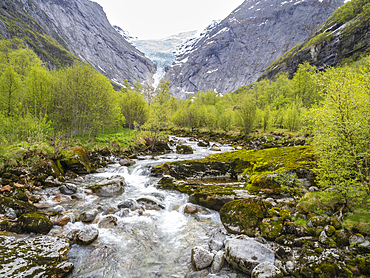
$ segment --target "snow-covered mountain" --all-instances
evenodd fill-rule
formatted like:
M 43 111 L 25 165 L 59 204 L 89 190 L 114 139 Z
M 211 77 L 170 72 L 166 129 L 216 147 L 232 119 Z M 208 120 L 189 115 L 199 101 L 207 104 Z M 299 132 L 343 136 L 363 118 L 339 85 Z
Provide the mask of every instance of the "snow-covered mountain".
M 154 88 L 159 84 L 165 73 L 166 68 L 172 65 L 176 59 L 175 52 L 178 46 L 182 44 L 195 35 L 198 31 L 190 31 L 177 34 L 163 39 L 157 40 L 129 40 L 133 45 L 142 52 L 157 66 L 157 70 L 154 76 Z
M 135 40 L 138 40 L 138 38 L 130 35 L 130 33 L 128 31 L 124 30 L 120 27 L 116 25 L 113 25 L 113 27 L 126 41 L 131 42 Z
M 199 91 L 214 90 L 222 94 L 233 91 L 245 85 L 253 83 L 271 63 L 292 47 L 300 43 L 321 24 L 339 7 L 344 4 L 345 0 L 246 0 L 225 19 L 208 30 L 200 38 L 190 41 L 178 49 L 176 63 L 168 69 L 164 77 L 171 82 L 171 93 L 178 97 L 186 97 Z

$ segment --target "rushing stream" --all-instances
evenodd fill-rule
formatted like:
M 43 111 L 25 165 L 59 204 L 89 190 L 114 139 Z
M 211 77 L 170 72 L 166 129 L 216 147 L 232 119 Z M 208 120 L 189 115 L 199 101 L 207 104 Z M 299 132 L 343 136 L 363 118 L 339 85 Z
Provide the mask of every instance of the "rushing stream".
M 79 221 L 74 221 L 77 215 L 89 210 L 98 209 L 99 213 L 92 225 L 99 229 L 99 237 L 94 243 L 88 246 L 73 245 L 68 254 L 68 260 L 74 263 L 75 267 L 71 277 L 184 277 L 191 267 L 191 250 L 194 246 L 206 244 L 211 231 L 222 226 L 218 212 L 204 209 L 194 215 L 184 214 L 184 208 L 188 201 L 188 196 L 177 191 L 156 189 L 158 178 L 150 177 L 150 172 L 152 167 L 166 162 L 206 157 L 212 153 L 208 148 L 198 147 L 197 142 L 172 137 L 173 140 L 182 141 L 194 149 L 194 155 L 183 155 L 172 153 L 154 157 L 150 156 L 138 158 L 133 166 L 127 167 L 122 166 L 117 162 L 108 166 L 103 172 L 84 176 L 73 182 L 78 188 L 82 199 L 60 204 L 50 201 L 55 195 L 55 188 L 45 192 L 44 197 L 54 208 L 65 209 L 73 220 L 64 227 L 54 227 L 51 233 L 55 235 L 66 235 L 70 230 L 83 228 L 85 224 Z M 112 214 L 117 220 L 117 225 L 112 228 L 98 228 L 99 221 L 110 207 L 114 207 L 126 200 L 137 200 L 143 197 L 147 197 L 154 200 L 163 205 L 164 209 L 158 210 L 139 209 L 133 210 L 121 210 Z M 98 198 L 94 195 L 83 193 L 87 186 L 114 175 L 122 175 L 127 183 L 124 194 L 116 197 Z M 222 151 L 232 151 L 231 147 L 221 146 Z

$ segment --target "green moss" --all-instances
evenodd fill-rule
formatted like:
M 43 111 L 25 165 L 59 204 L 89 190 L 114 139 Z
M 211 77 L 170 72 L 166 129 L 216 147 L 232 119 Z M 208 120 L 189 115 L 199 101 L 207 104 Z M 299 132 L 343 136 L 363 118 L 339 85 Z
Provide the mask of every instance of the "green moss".
M 232 201 L 226 204 L 221 208 L 220 213 L 221 220 L 226 229 L 231 233 L 245 234 L 249 236 L 255 236 L 256 232 L 255 228 L 259 227 L 263 218 L 265 217 L 267 209 L 262 201 L 252 198 L 243 199 Z
M 331 40 L 333 36 L 332 32 L 323 32 L 314 37 L 306 43 L 304 47 L 307 48 L 309 47 L 318 45 L 324 42 L 325 41 L 329 41 Z
M 43 214 L 37 212 L 34 212 L 30 213 L 24 214 L 19 217 L 19 222 L 22 229 L 26 232 L 31 232 L 41 234 L 46 234 L 49 232 L 53 225 L 49 219 Z
M 78 174 L 86 172 L 87 173 L 91 173 L 92 169 L 92 168 L 87 151 L 84 147 L 80 146 L 76 146 L 72 148 L 67 156 L 65 161 L 68 167 L 70 168 Z
M 275 177 L 284 174 L 308 172 L 313 171 L 316 166 L 316 158 L 311 147 L 305 146 L 303 147 L 289 147 L 275 148 L 260 150 L 252 150 L 248 151 L 244 150 L 226 153 L 214 154 L 207 158 L 203 159 L 165 163 L 154 168 L 153 171 L 156 175 L 163 174 L 170 175 L 178 179 L 191 178 L 192 173 L 204 173 L 205 171 L 214 170 L 230 175 L 230 179 L 235 179 L 238 175 L 242 175 L 250 177 L 246 184 L 246 188 L 253 192 L 257 192 L 261 191 L 268 193 L 277 194 L 281 192 L 281 187 Z M 167 185 L 167 186 L 189 194 L 193 193 L 199 193 L 199 186 L 192 186 L 185 188 L 180 184 L 167 184 Z M 212 194 L 212 190 L 222 191 L 223 186 L 220 182 L 218 187 L 208 186 L 208 192 Z M 232 195 L 234 189 L 226 186 L 223 194 L 227 194 L 228 190 Z M 196 192 L 192 190 L 197 187 Z M 187 180 L 185 183 L 190 184 Z

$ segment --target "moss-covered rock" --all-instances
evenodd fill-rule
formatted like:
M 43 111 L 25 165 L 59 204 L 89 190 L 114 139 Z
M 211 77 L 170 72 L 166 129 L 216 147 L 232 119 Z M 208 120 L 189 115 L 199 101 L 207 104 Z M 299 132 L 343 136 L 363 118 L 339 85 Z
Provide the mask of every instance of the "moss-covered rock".
M 248 190 L 252 192 L 262 192 L 266 194 L 278 194 L 282 192 L 280 183 L 277 180 L 278 174 L 276 173 L 263 173 L 265 174 L 258 175 L 253 177 L 249 186 L 248 185 Z
M 261 200 L 253 198 L 248 198 L 246 199 L 236 200 L 228 203 L 223 206 L 220 211 L 220 215 L 222 223 L 228 232 L 236 234 L 245 234 L 249 236 L 256 236 L 256 228 L 258 228 L 266 214 L 267 209 L 265 204 Z
M 37 234 L 48 234 L 51 229 L 53 226 L 52 222 L 43 214 L 36 212 L 31 212 L 33 213 L 22 214 L 19 218 L 19 223 L 23 231 L 28 232 L 36 233 Z
M 71 151 L 72 155 L 64 160 L 69 169 L 78 174 L 86 174 L 91 172 L 92 171 L 92 167 L 87 150 L 84 147 L 80 146 L 76 146 L 71 149 Z
M 312 171 L 315 167 L 315 157 L 311 148 L 307 147 L 293 147 L 275 148 L 260 150 L 252 150 L 250 151 L 242 150 L 234 152 L 215 154 L 203 159 L 166 163 L 153 168 L 153 175 L 165 175 L 170 176 L 179 181 L 183 180 L 185 184 L 189 184 L 188 180 L 231 180 L 236 181 L 240 176 L 247 177 L 244 188 L 256 192 L 263 191 L 266 193 L 279 194 L 281 191 L 281 185 L 275 177 L 282 175 L 291 175 L 295 174 L 298 178 L 312 179 L 314 175 Z M 185 189 L 167 182 L 165 185 L 189 194 L 196 193 L 190 188 Z
M 73 268 L 73 264 L 67 261 L 66 260 L 66 255 L 69 249 L 70 245 L 68 240 L 55 237 L 43 236 L 20 238 L 5 236 L 0 236 L 0 277 L 65 277 Z
M 5 214 L 7 210 L 7 208 L 10 208 L 14 210 L 18 218 L 21 214 L 27 213 L 34 212 L 38 209 L 35 206 L 27 202 L 19 200 L 9 197 L 2 197 L 4 196 L 0 197 L 0 212 L 1 214 Z
M 220 210 L 223 205 L 227 203 L 236 199 L 241 198 L 246 195 L 249 195 L 247 191 L 243 189 L 243 183 L 212 180 L 182 180 L 178 181 L 173 178 L 169 176 L 163 176 L 158 183 L 159 187 L 165 189 L 174 189 L 179 191 L 190 195 L 189 200 L 192 203 L 196 204 L 215 210 Z
M 177 145 L 176 148 L 176 152 L 179 154 L 193 154 L 193 150 L 190 146 L 184 145 Z

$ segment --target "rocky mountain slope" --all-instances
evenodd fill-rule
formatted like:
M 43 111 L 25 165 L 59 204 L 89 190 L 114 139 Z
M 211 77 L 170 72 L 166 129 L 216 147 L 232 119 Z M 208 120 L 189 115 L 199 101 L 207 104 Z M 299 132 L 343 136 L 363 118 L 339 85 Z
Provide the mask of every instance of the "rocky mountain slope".
M 156 70 L 155 65 L 120 35 L 114 29 L 110 24 L 101 6 L 88 0 L 2 0 L 2 5 L 1 18 L 4 28 L 2 31 L 3 36 L 8 38 L 11 37 L 25 35 L 27 41 L 32 47 L 32 38 L 27 37 L 32 34 L 37 40 L 34 44 L 34 48 L 40 48 L 36 52 L 41 54 L 47 52 L 52 51 L 48 56 L 52 57 L 59 56 L 59 53 L 55 53 L 47 47 L 39 44 L 38 40 L 43 37 L 47 36 L 57 40 L 49 45 L 58 44 L 70 52 L 76 57 L 81 60 L 89 63 L 106 76 L 117 83 L 121 83 L 126 79 L 132 83 L 138 81 L 152 83 L 152 77 Z M 27 25 L 29 32 L 23 32 L 23 25 Z M 71 54 L 67 64 L 73 60 Z M 65 64 L 62 58 L 61 64 Z M 14 28 L 19 30 L 14 31 Z
M 277 60 L 263 73 L 259 79 L 267 78 L 272 79 L 280 72 L 287 72 L 291 75 L 297 71 L 299 65 L 306 61 L 320 69 L 329 66 L 334 66 L 346 59 L 355 60 L 362 55 L 370 53 L 370 1 L 352 1 L 347 3 L 336 11 L 314 34 L 306 38 L 304 42 L 296 46 L 287 52 Z
M 177 97 L 186 97 L 198 91 L 215 90 L 222 94 L 232 91 L 242 86 L 254 82 L 271 63 L 295 45 L 301 42 L 333 13 L 339 7 L 344 4 L 344 0 L 247 0 L 199 40 L 194 43 L 183 55 L 178 55 L 178 60 L 167 72 L 164 78 L 168 79 L 171 83 L 171 92 Z

